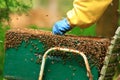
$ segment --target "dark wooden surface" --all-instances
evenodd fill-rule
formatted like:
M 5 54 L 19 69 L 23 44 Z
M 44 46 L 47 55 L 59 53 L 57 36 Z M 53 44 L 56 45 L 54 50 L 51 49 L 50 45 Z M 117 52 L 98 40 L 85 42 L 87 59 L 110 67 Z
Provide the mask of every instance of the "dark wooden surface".
M 112 0 L 114 1 L 110 4 L 112 5 L 109 5 L 109 6 L 103 15 L 97 23 L 96 32 L 97 32 L 97 36 L 110 37 L 114 36 L 116 30 L 118 26 L 118 12 L 119 0 Z

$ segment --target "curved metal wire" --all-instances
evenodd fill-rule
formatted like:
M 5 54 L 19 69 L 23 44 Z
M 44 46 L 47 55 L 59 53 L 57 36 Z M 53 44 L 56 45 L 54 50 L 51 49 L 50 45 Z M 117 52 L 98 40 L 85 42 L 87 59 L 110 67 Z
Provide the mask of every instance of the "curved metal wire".
M 44 69 L 47 56 L 47 55 L 50 51 L 57 50 L 63 51 L 76 53 L 81 55 L 83 57 L 86 67 L 87 71 L 87 75 L 89 78 L 89 80 L 93 80 L 92 74 L 90 68 L 86 55 L 84 53 L 77 50 L 70 49 L 66 48 L 57 47 L 53 47 L 53 48 L 48 49 L 43 56 L 42 61 L 40 72 L 39 76 L 39 80 L 42 80 L 43 76 Z

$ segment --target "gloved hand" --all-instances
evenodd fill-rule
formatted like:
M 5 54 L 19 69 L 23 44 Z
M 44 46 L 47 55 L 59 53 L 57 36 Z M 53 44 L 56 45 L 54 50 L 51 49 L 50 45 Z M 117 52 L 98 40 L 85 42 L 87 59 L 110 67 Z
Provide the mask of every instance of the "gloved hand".
M 53 34 L 59 35 L 63 35 L 72 28 L 70 26 L 67 19 L 65 17 L 64 19 L 55 23 L 52 30 Z

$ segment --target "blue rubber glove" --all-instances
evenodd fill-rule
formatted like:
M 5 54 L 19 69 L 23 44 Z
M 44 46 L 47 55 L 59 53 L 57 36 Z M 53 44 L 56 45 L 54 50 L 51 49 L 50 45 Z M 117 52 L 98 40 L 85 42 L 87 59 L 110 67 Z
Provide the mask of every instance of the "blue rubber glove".
M 71 28 L 66 18 L 64 18 L 64 19 L 55 23 L 52 30 L 53 34 L 58 35 L 64 35 L 65 33 L 71 29 Z

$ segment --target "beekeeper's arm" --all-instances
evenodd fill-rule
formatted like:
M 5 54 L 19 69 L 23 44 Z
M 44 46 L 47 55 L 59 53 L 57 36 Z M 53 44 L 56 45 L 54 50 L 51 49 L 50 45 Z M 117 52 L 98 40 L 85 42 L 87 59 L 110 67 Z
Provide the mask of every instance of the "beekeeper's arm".
M 68 31 L 73 27 L 76 26 L 80 26 L 81 28 L 85 28 L 90 26 L 92 24 L 96 22 L 104 12 L 109 4 L 113 1 L 111 0 L 74 0 L 73 5 L 73 9 L 67 12 L 67 16 L 66 18 L 55 23 L 53 27 L 53 34 L 55 34 L 62 35 Z

